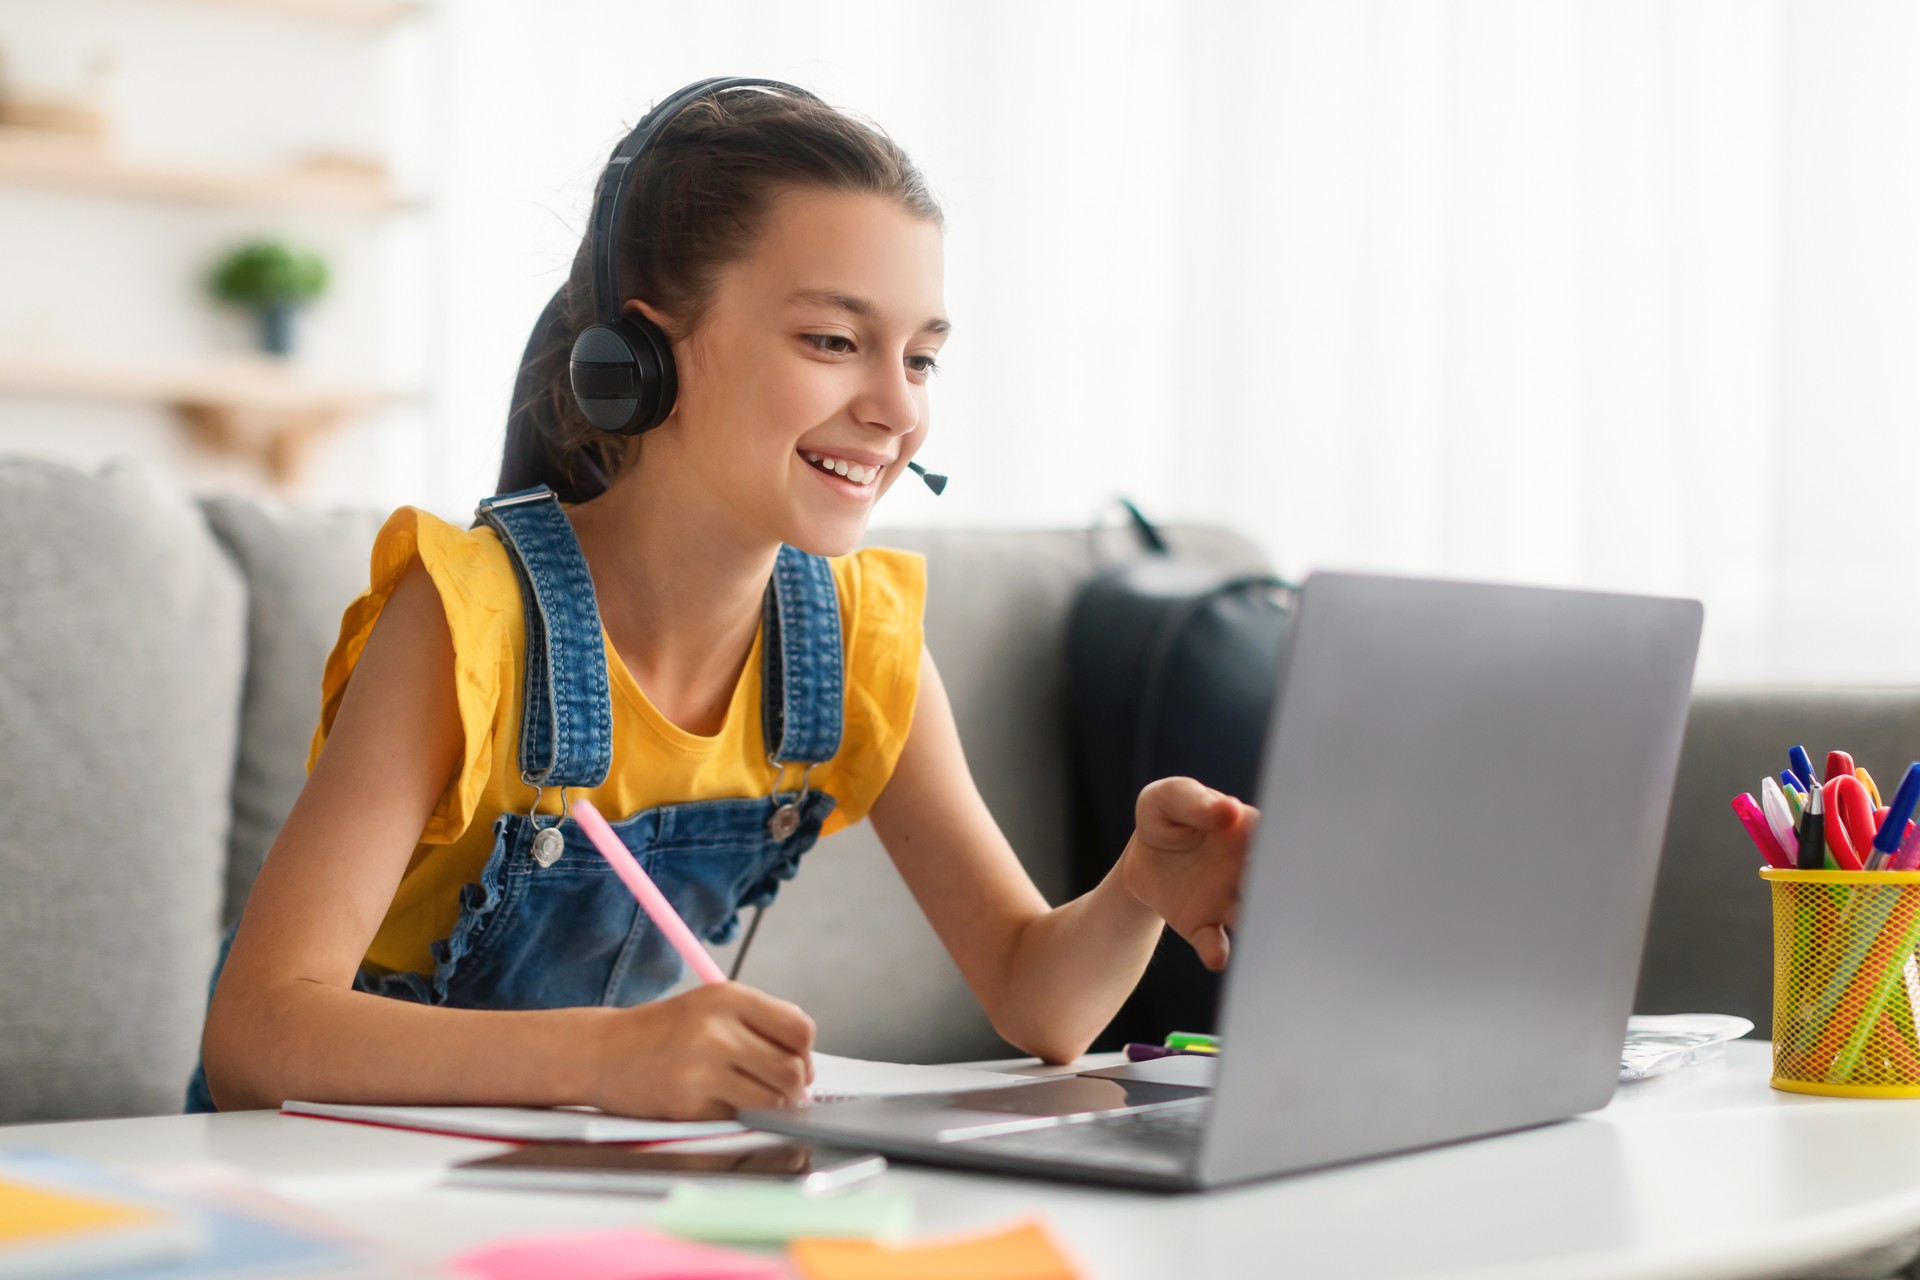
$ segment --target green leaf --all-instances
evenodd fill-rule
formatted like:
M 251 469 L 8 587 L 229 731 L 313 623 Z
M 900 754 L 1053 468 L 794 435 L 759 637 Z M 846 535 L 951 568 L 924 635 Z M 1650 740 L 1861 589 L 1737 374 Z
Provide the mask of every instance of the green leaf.
M 215 267 L 207 282 L 211 292 L 221 300 L 252 308 L 311 302 L 325 293 L 329 277 L 326 263 L 315 253 L 296 251 L 278 240 L 255 240 L 237 247 Z

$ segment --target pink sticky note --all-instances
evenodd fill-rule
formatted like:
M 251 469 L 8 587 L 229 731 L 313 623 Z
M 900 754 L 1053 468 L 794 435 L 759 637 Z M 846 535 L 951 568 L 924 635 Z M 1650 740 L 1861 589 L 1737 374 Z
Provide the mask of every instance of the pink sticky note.
M 782 1280 L 788 1273 L 777 1259 L 691 1242 L 640 1228 L 618 1228 L 609 1230 L 517 1237 L 460 1254 L 447 1263 L 453 1270 L 491 1280 L 641 1280 Z

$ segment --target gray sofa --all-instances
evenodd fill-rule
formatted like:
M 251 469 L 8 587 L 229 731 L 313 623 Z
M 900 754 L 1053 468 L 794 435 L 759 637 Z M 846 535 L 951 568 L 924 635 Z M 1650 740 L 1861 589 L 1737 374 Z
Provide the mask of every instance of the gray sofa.
M 49 463 L 0 459 L 0 598 L 0 750 L 10 762 L 0 786 L 0 1122 L 175 1112 L 197 1045 L 217 932 L 241 910 L 252 876 L 299 787 L 318 704 L 319 670 L 346 603 L 363 585 L 379 511 L 315 512 L 230 497 L 197 500 L 153 472 L 117 466 L 92 475 Z M 1696 697 L 1638 1002 L 1643 1011 L 1715 1010 L 1742 1013 L 1767 1028 L 1767 902 L 1726 797 L 1754 785 L 1791 739 L 1819 750 L 1841 742 L 1887 773 L 1920 746 L 1920 691 L 1718 691 Z M 926 553 L 930 565 L 928 628 L 981 790 L 1042 890 L 1057 901 L 1066 888 L 1068 813 L 1063 713 L 1063 624 L 1073 588 L 1094 568 L 1098 547 L 1085 531 L 1002 532 L 888 530 L 869 539 Z M 936 1062 L 1006 1053 L 864 824 L 819 846 L 767 916 L 742 977 L 805 1006 L 819 1022 L 822 1048 L 862 1056 Z M 1253 545 L 1223 529 L 1175 526 L 1170 535 L 1180 553 L 1242 571 L 1263 565 Z

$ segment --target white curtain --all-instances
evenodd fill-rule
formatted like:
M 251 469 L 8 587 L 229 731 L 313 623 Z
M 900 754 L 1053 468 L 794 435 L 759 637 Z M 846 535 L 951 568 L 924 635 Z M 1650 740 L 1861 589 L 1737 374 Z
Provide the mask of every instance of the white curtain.
M 788 78 L 875 119 L 914 154 L 946 206 L 948 311 L 954 321 L 924 460 L 954 477 L 943 499 L 900 484 L 875 524 L 1079 525 L 1124 492 L 1161 518 L 1226 521 L 1258 539 L 1286 573 L 1338 566 L 1696 595 L 1708 603 L 1701 680 L 1920 680 L 1920 379 L 1920 153 L 1920 8 L 1894 0 L 1550 0 L 1135 3 L 992 0 L 936 5 L 453 0 L 430 21 L 442 52 L 435 224 L 438 444 L 415 501 L 461 512 L 492 487 L 508 386 L 526 331 L 577 246 L 591 184 L 611 144 L 658 96 L 717 72 Z

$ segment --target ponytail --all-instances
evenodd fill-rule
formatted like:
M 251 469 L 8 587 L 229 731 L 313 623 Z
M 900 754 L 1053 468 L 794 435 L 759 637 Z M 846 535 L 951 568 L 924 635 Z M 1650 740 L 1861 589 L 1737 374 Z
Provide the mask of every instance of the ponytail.
M 615 438 L 586 439 L 566 448 L 570 433 L 561 426 L 570 410 L 575 417 L 578 410 L 558 397 L 571 393 L 565 378 L 575 330 L 569 319 L 569 281 L 557 289 L 537 320 L 523 352 L 510 403 L 501 470 L 494 492 L 507 493 L 543 484 L 552 488 L 563 503 L 579 503 L 602 494 L 610 484 L 608 451 L 622 443 Z

